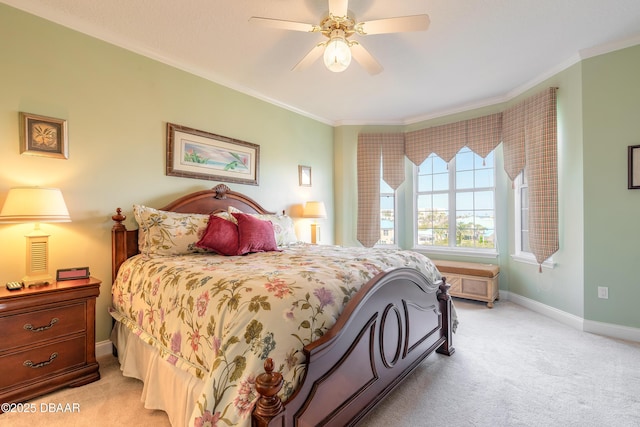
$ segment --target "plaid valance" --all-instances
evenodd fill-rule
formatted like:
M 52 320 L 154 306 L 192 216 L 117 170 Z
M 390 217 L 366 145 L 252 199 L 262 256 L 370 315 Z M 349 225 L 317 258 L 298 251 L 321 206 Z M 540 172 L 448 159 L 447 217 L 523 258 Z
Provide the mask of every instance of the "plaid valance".
M 504 168 L 511 181 L 514 181 L 519 174 L 524 170 L 525 164 L 525 103 L 523 102 L 505 110 L 503 117 L 503 129 L 502 134 L 504 161 Z
M 406 144 L 405 148 L 407 158 L 418 166 L 433 152 L 448 163 L 453 159 L 460 149 L 466 146 L 484 159 L 500 142 L 502 131 L 502 112 L 487 116 L 428 128 L 406 133 L 405 138 Z
M 451 161 L 458 151 L 465 145 L 484 159 L 503 140 L 504 168 L 512 182 L 526 166 L 529 189 L 529 224 L 530 246 L 540 265 L 559 249 L 557 198 L 557 141 L 556 88 L 550 88 L 499 113 L 444 125 L 427 128 L 405 133 L 379 133 L 359 134 L 358 139 L 358 217 L 357 238 L 365 246 L 373 246 L 379 239 L 380 214 L 379 210 L 380 200 L 379 190 L 381 157 L 383 162 L 383 178 L 392 188 L 397 189 L 404 179 L 403 154 L 414 164 L 419 165 L 433 152 L 447 162 Z

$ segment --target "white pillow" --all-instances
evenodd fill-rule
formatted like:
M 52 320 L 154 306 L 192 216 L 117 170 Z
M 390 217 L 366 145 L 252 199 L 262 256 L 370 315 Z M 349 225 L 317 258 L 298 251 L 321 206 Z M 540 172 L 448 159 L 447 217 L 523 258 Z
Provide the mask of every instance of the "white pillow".
M 283 214 L 249 214 L 262 220 L 270 221 L 273 225 L 276 242 L 277 246 L 285 246 L 299 241 L 295 232 L 295 227 L 292 218 Z M 240 210 L 230 205 L 227 212 L 232 213 L 245 213 Z

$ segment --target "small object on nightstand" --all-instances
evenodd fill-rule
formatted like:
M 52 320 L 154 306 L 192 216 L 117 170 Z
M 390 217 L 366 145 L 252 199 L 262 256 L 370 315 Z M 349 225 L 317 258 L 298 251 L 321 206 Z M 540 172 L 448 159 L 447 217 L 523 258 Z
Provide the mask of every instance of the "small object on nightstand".
M 78 268 L 59 269 L 57 270 L 56 279 L 57 281 L 72 280 L 78 279 L 89 278 L 90 274 L 89 267 L 76 267 Z
M 11 291 L 20 290 L 24 287 L 23 286 L 21 282 L 13 281 L 6 283 L 6 288 Z

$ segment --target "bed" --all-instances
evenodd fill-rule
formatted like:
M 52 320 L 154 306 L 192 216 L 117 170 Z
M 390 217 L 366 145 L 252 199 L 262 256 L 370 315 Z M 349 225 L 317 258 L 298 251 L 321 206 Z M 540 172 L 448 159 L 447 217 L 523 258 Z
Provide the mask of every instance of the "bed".
M 287 241 L 287 215 L 278 215 L 221 183 L 214 188 L 185 195 L 157 211 L 140 205 L 133 208 L 140 230 L 127 230 L 123 213 L 118 207 L 112 229 L 112 304 L 110 312 L 114 319 L 112 339 L 124 375 L 142 379 L 144 407 L 166 411 L 173 426 L 232 425 L 277 426 L 354 425 L 433 352 L 451 356 L 455 316 L 446 282 L 428 258 L 414 252 L 312 245 Z M 241 256 L 192 246 L 166 244 L 165 239 L 180 241 L 196 238 L 199 247 L 216 224 L 225 229 L 235 218 L 241 247 L 249 231 L 259 234 L 266 219 L 277 247 L 260 251 L 260 243 Z M 177 218 L 179 233 L 164 226 Z M 204 231 L 192 222 L 207 218 Z M 245 228 L 257 220 L 259 229 Z M 225 239 L 218 233 L 214 242 Z M 158 249 L 157 253 L 149 252 L 149 247 Z

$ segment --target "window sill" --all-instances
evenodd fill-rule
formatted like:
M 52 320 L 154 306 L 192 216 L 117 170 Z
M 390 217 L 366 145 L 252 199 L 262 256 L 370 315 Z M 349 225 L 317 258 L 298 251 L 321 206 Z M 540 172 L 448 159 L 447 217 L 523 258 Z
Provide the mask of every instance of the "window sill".
M 397 250 L 401 248 L 397 245 L 382 244 L 378 244 L 373 246 L 375 247 L 373 248 L 388 249 L 395 249 Z
M 512 254 L 511 257 L 514 261 L 526 264 L 535 265 L 535 266 L 539 265 L 534 256 L 530 254 L 524 254 Z M 552 258 L 546 260 L 542 263 L 542 267 L 548 269 L 554 269 L 556 265 Z
M 423 253 L 427 254 L 435 254 L 446 255 L 463 256 L 481 258 L 497 258 L 499 254 L 494 250 L 478 250 L 458 248 L 454 248 L 418 246 L 414 246 L 412 250 Z

